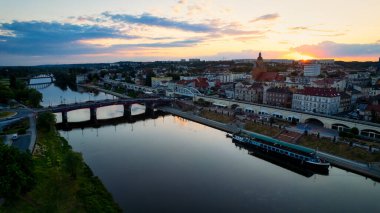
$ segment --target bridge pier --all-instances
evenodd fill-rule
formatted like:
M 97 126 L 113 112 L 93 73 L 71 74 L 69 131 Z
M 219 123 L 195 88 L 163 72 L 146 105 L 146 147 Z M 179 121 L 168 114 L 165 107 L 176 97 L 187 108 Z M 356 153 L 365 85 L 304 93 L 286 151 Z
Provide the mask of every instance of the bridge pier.
M 145 111 L 145 115 L 148 116 L 153 116 L 155 115 L 154 108 L 155 105 L 152 103 L 147 103 L 149 102 L 145 103 L 145 107 L 146 107 Z
M 61 112 L 62 118 L 62 123 L 67 123 L 68 122 L 67 111 L 63 111 Z
M 97 120 L 97 117 L 96 112 L 97 108 L 95 107 L 91 107 L 90 110 L 90 120 L 94 122 L 98 121 Z
M 124 104 L 123 106 L 124 108 L 123 117 L 127 118 L 131 118 L 132 114 L 131 113 L 131 107 L 133 107 L 129 104 Z

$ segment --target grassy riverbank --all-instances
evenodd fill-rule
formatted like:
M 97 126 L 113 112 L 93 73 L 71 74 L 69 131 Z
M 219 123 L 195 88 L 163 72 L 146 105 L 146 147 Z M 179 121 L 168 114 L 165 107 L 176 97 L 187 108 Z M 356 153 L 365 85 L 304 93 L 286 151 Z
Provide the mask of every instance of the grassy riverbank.
M 235 119 L 231 116 L 224 115 L 209 111 L 203 110 L 200 114 L 200 116 L 211 120 L 217 121 L 223 123 L 230 123 Z
M 258 133 L 272 137 L 273 137 L 280 133 L 281 131 L 279 128 L 273 127 L 259 123 L 249 122 L 247 122 L 245 126 L 245 128 L 246 130 Z
M 302 136 L 298 142 L 299 145 L 315 149 L 341 157 L 360 162 L 368 163 L 369 162 L 380 162 L 380 153 L 372 153 L 368 151 L 358 147 L 351 147 L 350 145 L 341 143 L 332 143 L 331 139 L 323 138 L 318 138 L 315 136 Z M 249 121 L 245 123 L 244 129 L 272 137 L 277 135 L 282 131 L 277 127 L 272 127 L 268 125 L 265 125 L 259 122 L 253 122 Z M 212 120 L 227 124 L 232 123 L 235 119 L 231 116 L 224 115 L 210 111 L 203 110 L 200 114 L 200 116 Z M 367 143 L 373 145 L 378 143 Z
M 97 177 L 93 175 L 91 170 L 84 162 L 81 154 L 73 151 L 68 143 L 64 138 L 60 137 L 54 127 L 44 131 L 39 128 L 36 148 L 33 157 L 35 180 L 36 184 L 31 191 L 15 200 L 7 200 L 5 204 L 0 208 L 0 212 L 121 212 L 119 206 L 114 202 L 112 197 Z
M 333 143 L 330 139 L 320 138 L 319 139 L 315 136 L 309 136 L 302 136 L 298 143 L 300 145 L 320 150 L 321 151 L 352 160 L 354 160 L 360 162 L 379 162 L 380 160 L 380 153 L 371 153 L 361 148 L 356 147 L 352 147 L 347 144 L 339 143 Z

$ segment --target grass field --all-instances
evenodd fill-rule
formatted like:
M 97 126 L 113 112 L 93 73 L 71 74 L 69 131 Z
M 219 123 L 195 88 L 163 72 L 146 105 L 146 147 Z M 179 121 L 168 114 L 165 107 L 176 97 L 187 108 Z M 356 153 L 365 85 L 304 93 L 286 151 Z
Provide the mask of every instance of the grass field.
M 0 84 L 5 85 L 3 86 L 9 87 L 10 83 L 8 78 L 0 78 Z
M 274 127 L 269 127 L 271 126 L 260 124 L 262 123 L 247 122 L 245 126 L 245 129 L 250 131 L 258 133 L 269 136 L 273 137 L 274 136 L 280 133 L 282 131 L 278 128 Z
M 20 122 L 15 123 L 8 126 L 4 128 L 1 134 L 15 134 L 13 133 L 25 134 L 26 131 L 29 127 L 29 120 L 27 117 Z
M 223 123 L 229 123 L 233 121 L 235 119 L 231 116 L 230 116 L 219 114 L 214 112 L 210 112 L 210 111 L 205 110 L 201 112 L 200 115 L 201 116 L 208 119 L 216 121 Z
M 15 112 L 4 111 L 0 112 L 0 119 L 1 119 L 13 116 L 14 115 L 18 113 Z
M 330 139 L 320 138 L 319 139 L 315 136 L 302 136 L 298 143 L 300 145 L 308 147 L 322 151 L 349 159 L 361 162 L 379 162 L 380 160 L 380 153 L 371 153 L 361 148 L 355 147 L 351 147 L 347 144 L 339 143 L 333 143 Z

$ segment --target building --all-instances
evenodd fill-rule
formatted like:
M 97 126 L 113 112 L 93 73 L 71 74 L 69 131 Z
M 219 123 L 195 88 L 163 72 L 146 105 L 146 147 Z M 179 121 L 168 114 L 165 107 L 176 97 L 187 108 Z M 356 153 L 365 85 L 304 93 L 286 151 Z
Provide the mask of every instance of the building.
M 366 86 L 370 85 L 372 80 L 369 72 L 352 72 L 347 75 L 347 80 L 348 86 L 352 87 L 353 86 Z
M 235 85 L 235 99 L 239 100 L 248 101 L 246 102 L 262 103 L 263 101 L 263 89 L 262 85 L 258 83 L 252 84 L 240 82 Z
M 340 101 L 339 112 L 346 112 L 351 110 L 352 109 L 351 100 L 351 96 L 348 94 L 344 92 L 340 92 Z
M 166 86 L 167 88 L 168 82 L 172 81 L 172 77 L 152 77 L 151 79 L 152 83 L 152 87 L 154 88 L 162 86 Z
M 345 79 L 331 78 L 323 78 L 325 79 L 314 80 L 316 81 L 311 81 L 311 87 L 328 88 L 334 88 L 339 92 L 345 91 L 345 90 L 347 86 L 347 82 Z
M 326 114 L 330 115 L 335 114 L 339 112 L 340 102 L 340 94 L 335 89 L 331 88 L 322 88 L 306 87 L 303 89 L 298 90 L 293 94 L 292 103 L 292 109 L 308 112 Z
M 316 63 L 312 63 L 310 64 L 304 64 L 304 76 L 307 77 L 315 77 L 320 75 L 321 73 L 321 65 Z
M 285 77 L 279 75 L 279 72 L 268 72 L 263 59 L 261 53 L 259 53 L 259 56 L 256 61 L 256 64 L 252 71 L 252 79 L 256 82 L 281 82 L 285 80 Z
M 273 106 L 278 106 L 282 107 L 291 108 L 292 100 L 293 93 L 292 92 L 289 88 L 285 87 L 280 88 L 278 87 L 273 87 L 268 89 L 267 88 L 265 95 L 266 95 L 265 102 L 267 102 L 263 104 L 267 104 Z
M 320 59 L 315 61 L 318 63 L 324 65 L 334 65 L 335 62 L 334 59 Z
M 260 52 L 255 64 L 255 66 L 252 71 L 252 79 L 256 80 L 261 74 L 267 72 L 267 69 L 265 65 L 264 61 L 262 57 L 261 52 Z

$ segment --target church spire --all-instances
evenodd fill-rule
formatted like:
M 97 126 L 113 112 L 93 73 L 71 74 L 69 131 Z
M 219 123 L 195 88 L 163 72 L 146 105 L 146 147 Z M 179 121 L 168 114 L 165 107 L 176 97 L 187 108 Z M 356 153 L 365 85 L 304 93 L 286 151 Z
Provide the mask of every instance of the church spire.
M 259 58 L 258 56 L 257 60 L 263 60 L 261 53 L 260 51 L 259 54 Z

